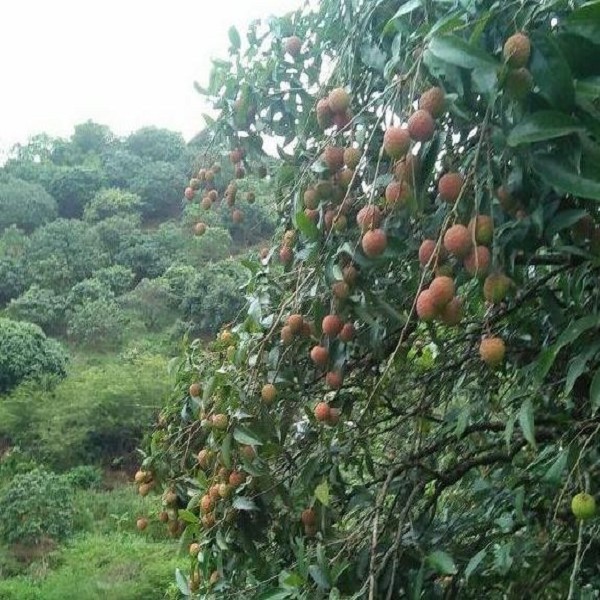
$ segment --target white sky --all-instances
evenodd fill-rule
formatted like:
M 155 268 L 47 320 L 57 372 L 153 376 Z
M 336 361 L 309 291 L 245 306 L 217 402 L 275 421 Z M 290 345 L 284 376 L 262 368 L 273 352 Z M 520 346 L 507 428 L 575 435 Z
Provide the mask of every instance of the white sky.
M 207 83 L 211 57 L 225 57 L 228 46 L 227 30 L 234 23 L 243 35 L 250 20 L 274 14 L 282 14 L 301 5 L 300 0 L 0 0 L 0 155 L 17 142 L 24 142 L 32 135 L 43 132 L 69 137 L 75 124 L 91 119 L 110 126 L 113 131 L 122 135 L 145 125 L 156 125 L 182 132 L 188 140 L 201 128 L 203 107 L 200 96 L 193 89 L 194 80 Z

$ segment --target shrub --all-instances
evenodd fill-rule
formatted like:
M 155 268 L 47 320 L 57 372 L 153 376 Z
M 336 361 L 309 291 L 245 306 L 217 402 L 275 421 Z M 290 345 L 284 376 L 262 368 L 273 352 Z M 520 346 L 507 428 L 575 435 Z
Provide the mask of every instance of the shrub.
M 130 215 L 138 213 L 142 205 L 142 200 L 138 195 L 113 188 L 100 190 L 85 207 L 83 217 L 85 221 L 93 223 L 115 216 L 121 216 L 126 217 Z
M 134 283 L 135 275 L 132 270 L 121 265 L 112 265 L 112 266 L 101 269 L 94 273 L 94 279 L 98 280 L 105 288 L 111 291 L 114 296 L 119 296 L 125 293 L 131 289 Z
M 67 335 L 77 344 L 88 347 L 105 350 L 118 347 L 123 340 L 128 319 L 119 305 L 112 298 L 100 298 L 76 306 L 70 313 L 67 320 Z
M 56 171 L 50 183 L 49 191 L 58 204 L 59 213 L 61 217 L 72 218 L 81 218 L 86 205 L 103 186 L 105 182 L 104 175 L 99 169 L 94 167 L 76 166 L 72 167 L 64 167 Z
M 37 325 L 0 318 L 0 393 L 6 393 L 26 379 L 39 379 L 46 375 L 64 377 L 67 358 L 66 353 L 57 341 L 47 338 L 43 332 Z
M 131 191 L 140 196 L 143 202 L 142 213 L 145 218 L 160 218 L 174 215 L 180 207 L 182 199 L 182 191 L 185 186 L 185 179 L 178 167 L 167 162 L 154 162 L 144 164 L 131 182 Z
M 3 540 L 9 543 L 35 544 L 47 537 L 57 541 L 63 540 L 71 534 L 73 521 L 72 488 L 61 476 L 39 469 L 35 469 L 28 473 L 16 475 L 0 494 L 0 513 L 3 517 L 0 523 L 0 535 Z
M 62 331 L 64 322 L 65 298 L 48 289 L 44 289 L 34 284 L 23 294 L 19 297 L 12 300 L 7 309 L 7 314 L 16 319 L 33 323 L 39 326 L 48 334 L 58 333 Z
M 160 330 L 173 320 L 175 316 L 176 297 L 172 295 L 166 282 L 160 279 L 149 280 L 144 278 L 134 289 L 119 300 L 119 304 L 127 309 L 140 318 L 145 327 L 149 330 L 154 331 Z
M 100 488 L 103 478 L 102 471 L 99 467 L 90 465 L 79 465 L 62 474 L 64 478 L 73 488 L 77 488 L 87 490 Z
M 57 205 L 54 199 L 39 185 L 11 177 L 0 180 L 0 231 L 10 226 L 14 225 L 27 232 L 31 232 L 36 228 L 56 218 L 57 214 Z

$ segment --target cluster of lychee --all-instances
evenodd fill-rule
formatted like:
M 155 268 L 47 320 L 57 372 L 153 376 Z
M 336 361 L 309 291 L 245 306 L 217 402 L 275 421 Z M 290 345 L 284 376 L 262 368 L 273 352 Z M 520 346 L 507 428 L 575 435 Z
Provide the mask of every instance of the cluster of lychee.
M 507 65 L 509 67 L 504 84 L 506 92 L 512 97 L 518 100 L 523 98 L 529 93 L 533 86 L 533 79 L 531 73 L 527 68 L 531 52 L 531 45 L 529 37 L 521 31 L 507 38 L 503 48 L 503 55 Z
M 319 126 L 324 130 L 334 125 L 339 129 L 343 129 L 349 125 L 353 116 L 350 109 L 351 97 L 343 87 L 339 87 L 332 90 L 327 97 L 319 100 L 316 106 L 316 115 Z
M 151 471 L 140 469 L 135 473 L 134 480 L 138 487 L 138 493 L 142 496 L 148 495 L 151 490 L 155 487 L 156 483 L 154 479 Z

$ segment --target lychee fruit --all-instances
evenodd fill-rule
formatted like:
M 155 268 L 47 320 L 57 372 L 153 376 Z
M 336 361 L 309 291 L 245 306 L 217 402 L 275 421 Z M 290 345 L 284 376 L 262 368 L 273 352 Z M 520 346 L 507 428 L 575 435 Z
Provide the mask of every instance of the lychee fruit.
M 287 326 L 282 327 L 282 329 L 280 333 L 280 337 L 281 341 L 284 345 L 289 345 L 293 342 L 294 338 L 294 335 L 291 330 L 289 326 L 285 325 Z
M 531 72 L 526 67 L 523 67 L 509 71 L 505 80 L 505 89 L 508 95 L 515 100 L 521 100 L 525 98 L 533 88 L 534 82 Z
M 517 202 L 512 196 L 508 187 L 504 184 L 499 186 L 496 190 L 496 196 L 498 199 L 501 206 L 505 212 L 510 213 L 516 208 Z
M 336 217 L 337 211 L 332 209 L 328 209 L 330 210 L 325 211 L 323 219 L 326 231 L 327 230 L 328 231 L 332 229 L 334 221 Z
M 317 102 L 316 111 L 317 121 L 321 129 L 326 129 L 333 124 L 333 115 L 328 99 L 322 99 Z
M 459 172 L 451 172 L 443 175 L 438 182 L 438 192 L 442 200 L 450 204 L 454 204 L 458 199 L 464 184 L 464 178 Z
M 202 512 L 207 513 L 211 511 L 214 507 L 214 501 L 213 499 L 210 495 L 206 494 L 204 495 L 203 495 L 200 501 L 200 508 Z
M 483 276 L 488 272 L 491 261 L 491 256 L 487 246 L 479 245 L 472 249 L 470 253 L 464 258 L 464 262 L 463 264 L 466 271 L 472 276 Z
M 305 208 L 304 213 L 309 220 L 316 224 L 318 222 L 319 216 L 319 211 L 315 209 L 311 209 Z
M 324 334 L 330 337 L 334 337 L 338 335 L 342 329 L 344 325 L 342 319 L 337 315 L 331 314 L 324 317 L 322 323 L 322 330 Z
M 358 165 L 360 161 L 361 155 L 360 151 L 356 148 L 351 147 L 344 150 L 344 163 L 348 169 L 354 170 Z
M 148 526 L 149 522 L 147 518 L 143 517 L 137 519 L 136 524 L 137 529 L 141 531 L 145 530 Z
M 197 223 L 196 223 L 194 227 L 194 231 L 195 235 L 202 236 L 206 232 L 207 228 L 206 224 L 201 222 Z
M 189 395 L 194 398 L 198 398 L 202 393 L 202 388 L 200 384 L 198 383 L 192 383 L 189 387 Z
M 490 367 L 497 367 L 503 362 L 506 350 L 504 341 L 498 337 L 490 337 L 482 338 L 479 349 L 479 353 L 482 360 Z
M 263 402 L 267 405 L 271 404 L 275 401 L 277 394 L 277 389 L 273 384 L 269 383 L 263 386 L 261 392 L 261 397 Z
M 197 461 L 199 465 L 202 469 L 206 469 L 209 465 L 212 457 L 212 452 L 208 449 L 203 449 L 198 452 L 197 457 Z
M 347 265 L 342 272 L 344 281 L 350 286 L 354 286 L 358 278 L 358 271 L 354 265 Z
M 344 281 L 336 281 L 332 286 L 332 292 L 335 297 L 340 300 L 344 300 L 349 297 L 350 293 L 350 289 L 348 284 Z
M 304 321 L 302 314 L 291 314 L 287 320 L 287 324 L 291 330 L 292 334 L 296 335 L 300 333 L 302 329 Z
M 341 409 L 337 408 L 330 408 L 330 411 L 328 423 L 333 426 L 337 424 L 339 421 L 341 414 Z
M 317 517 L 315 511 L 311 508 L 302 511 L 301 516 L 301 522 L 306 526 L 312 526 L 316 525 Z
M 229 422 L 227 414 L 214 414 L 211 421 L 213 428 L 220 430 L 226 430 Z
M 209 210 L 211 207 L 213 203 L 210 197 L 206 196 L 204 196 L 200 204 L 202 208 L 205 210 Z
M 404 206 L 406 203 L 410 194 L 410 186 L 404 181 L 392 181 L 387 185 L 385 192 L 385 198 L 388 206 L 393 207 L 397 205 Z
M 447 276 L 437 276 L 432 281 L 428 289 L 430 296 L 432 302 L 437 309 L 439 309 L 448 304 L 455 294 L 455 285 L 453 279 Z
M 351 323 L 346 323 L 342 328 L 339 334 L 339 339 L 345 343 L 351 342 L 355 335 L 355 326 Z
M 245 482 L 247 478 L 245 472 L 238 470 L 233 470 L 229 476 L 229 483 L 233 488 L 237 488 Z
M 431 293 L 429 290 L 423 290 L 418 295 L 416 303 L 416 311 L 419 318 L 424 321 L 432 321 L 436 316 L 438 311 Z
M 287 265 L 292 262 L 293 258 L 293 250 L 286 246 L 282 246 L 279 253 L 280 262 L 285 265 Z
M 285 50 L 291 57 L 296 58 L 300 54 L 302 43 L 301 39 L 297 36 L 290 36 L 285 41 Z
M 418 105 L 420 109 L 426 110 L 428 112 L 435 118 L 440 116 L 443 112 L 445 100 L 445 94 L 443 89 L 437 86 L 429 89 L 424 92 L 419 99 Z
M 468 228 L 461 224 L 455 224 L 446 231 L 443 242 L 446 250 L 450 253 L 459 258 L 462 258 L 468 254 L 471 248 L 472 242 L 471 237 L 469 233 Z
M 469 223 L 469 229 L 477 244 L 488 245 L 492 242 L 493 236 L 493 219 L 488 215 L 478 215 L 473 217 Z
M 225 499 L 231 496 L 233 489 L 231 485 L 226 483 L 220 483 L 217 488 L 219 497 Z
M 433 137 L 435 130 L 435 123 L 431 115 L 427 110 L 419 109 L 408 119 L 408 131 L 411 138 L 416 141 L 425 142 L 429 140 Z
M 191 543 L 188 550 L 190 556 L 195 557 L 199 554 L 201 547 L 200 549 L 200 544 L 196 543 Z
M 332 389 L 336 390 L 342 388 L 343 378 L 342 374 L 338 371 L 329 371 L 326 376 L 326 385 Z
M 398 159 L 406 155 L 410 147 L 411 139 L 408 130 L 398 127 L 390 127 L 385 131 L 383 139 L 383 149 L 391 158 Z
M 432 258 L 436 252 L 437 242 L 430 239 L 424 239 L 419 248 L 419 261 L 422 267 L 424 267 L 432 261 L 430 266 L 435 267 L 437 262 L 444 260 L 446 255 L 445 248 L 440 246 L 437 257 Z
M 319 345 L 313 347 L 310 352 L 310 357 L 314 364 L 320 367 L 323 367 L 327 365 L 329 358 L 329 351 L 324 347 Z
M 328 422 L 330 415 L 330 409 L 329 405 L 325 402 L 319 402 L 314 409 L 314 415 L 316 420 L 320 422 Z
M 195 194 L 195 190 L 191 187 L 187 187 L 184 191 L 184 195 L 185 197 L 188 201 L 192 201 L 194 198 Z
M 399 181 L 406 181 L 410 186 L 414 185 L 420 166 L 420 161 L 417 155 L 410 153 L 402 160 L 397 162 L 394 168 L 394 176 Z
M 351 112 L 348 110 L 344 112 L 335 113 L 333 117 L 333 122 L 338 129 L 342 130 L 350 124 L 352 116 Z
M 362 238 L 361 244 L 363 251 L 367 257 L 372 258 L 379 256 L 384 252 L 387 246 L 387 234 L 381 229 L 372 229 L 365 233 Z
M 334 88 L 330 93 L 328 97 L 328 101 L 330 109 L 334 113 L 344 113 L 348 108 L 350 104 L 350 97 L 346 90 L 342 88 Z
M 463 312 L 462 301 L 457 297 L 455 297 L 440 311 L 439 316 L 440 320 L 445 324 L 449 326 L 454 326 L 459 324 L 463 316 Z
M 244 219 L 244 215 L 242 211 L 237 209 L 232 212 L 232 220 L 234 224 L 238 224 L 242 223 Z
M 338 171 L 343 167 L 344 163 L 344 149 L 340 147 L 332 146 L 327 146 L 324 151 L 321 158 L 331 173 L 334 173 Z
M 360 209 L 357 215 L 356 220 L 363 234 L 369 230 L 378 228 L 381 222 L 382 215 L 380 210 L 376 205 L 370 204 Z
M 503 55 L 508 64 L 513 68 L 525 67 L 529 59 L 531 51 L 531 45 L 529 37 L 520 32 L 509 37 L 506 41 L 503 48 Z
M 596 513 L 596 503 L 593 496 L 584 492 L 580 492 L 573 497 L 571 503 L 571 509 L 577 520 L 587 520 L 593 518 Z
M 484 298 L 489 302 L 495 304 L 502 302 L 506 297 L 512 284 L 511 279 L 502 273 L 495 273 L 488 276 L 484 281 L 483 290 Z

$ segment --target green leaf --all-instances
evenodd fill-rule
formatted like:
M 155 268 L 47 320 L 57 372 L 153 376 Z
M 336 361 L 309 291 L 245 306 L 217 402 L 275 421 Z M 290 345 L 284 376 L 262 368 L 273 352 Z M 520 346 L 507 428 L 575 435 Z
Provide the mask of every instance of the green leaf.
M 184 574 L 183 574 L 179 568 L 177 568 L 175 574 L 176 582 L 180 592 L 185 596 L 190 596 L 191 594 L 188 581 Z
M 231 26 L 228 31 L 229 40 L 232 46 L 235 50 L 239 50 L 241 45 L 241 41 L 240 36 L 235 26 Z
M 470 44 L 456 35 L 449 34 L 435 36 L 429 43 L 429 49 L 432 54 L 438 58 L 448 63 L 468 69 L 485 68 L 493 68 L 499 66 L 495 59 L 477 46 Z
M 228 433 L 224 439 L 221 448 L 221 453 L 223 462 L 226 468 L 231 468 L 232 463 L 231 460 L 231 451 L 233 438 L 231 433 Z
M 179 510 L 178 513 L 178 517 L 184 521 L 188 523 L 190 523 L 195 524 L 199 522 L 199 520 L 197 516 L 188 510 Z
M 586 357 L 578 355 L 571 361 L 568 369 L 566 378 L 565 387 L 565 394 L 570 394 L 577 379 L 582 375 L 585 370 L 588 361 Z
M 327 481 L 324 481 L 316 487 L 314 494 L 317 499 L 325 506 L 329 506 L 330 496 L 329 487 Z
M 539 32 L 532 34 L 532 53 L 529 68 L 540 95 L 554 107 L 569 112 L 574 103 L 575 95 L 573 77 L 567 61 L 552 35 Z
M 600 200 L 600 180 L 585 177 L 577 172 L 575 168 L 565 162 L 565 161 L 551 155 L 537 155 L 532 160 L 532 167 L 546 182 L 558 190 L 578 196 L 582 198 L 594 200 Z
M 556 214 L 547 226 L 545 230 L 546 236 L 550 239 L 558 232 L 570 227 L 579 221 L 583 217 L 589 213 L 583 209 L 568 209 L 560 212 Z
M 235 509 L 245 511 L 254 511 L 258 510 L 257 506 L 251 498 L 239 496 L 233 500 L 232 507 Z
M 319 230 L 317 226 L 303 211 L 300 211 L 295 214 L 294 220 L 296 226 L 304 236 L 310 240 L 316 240 L 319 235 Z
M 326 575 L 321 568 L 317 565 L 311 565 L 309 568 L 309 573 L 311 577 L 319 587 L 327 590 L 331 587 Z
M 233 436 L 236 441 L 241 444 L 255 446 L 259 445 L 263 445 L 263 442 L 256 434 L 246 427 L 239 425 L 235 427 L 233 432 Z
M 568 458 L 568 452 L 561 450 L 558 456 L 543 477 L 543 480 L 552 483 L 556 484 L 560 482 L 562 478 L 562 475 L 566 467 Z
M 536 448 L 536 444 L 534 430 L 534 416 L 533 407 L 530 399 L 526 399 L 522 405 L 518 417 L 519 424 L 525 438 L 533 448 Z
M 465 569 L 465 579 L 468 581 L 469 578 L 481 563 L 484 558 L 485 558 L 486 554 L 486 549 L 482 549 L 470 559 Z
M 508 136 L 507 141 L 508 145 L 514 147 L 522 144 L 542 141 L 568 135 L 586 130 L 583 126 L 570 116 L 560 112 L 554 111 L 541 111 L 528 115 L 518 124 L 514 127 Z
M 458 571 L 453 559 L 448 553 L 439 550 L 433 552 L 427 557 L 427 561 L 439 574 L 450 575 L 456 574 Z
M 584 38 L 595 44 L 600 44 L 600 2 L 590 2 L 574 11 L 569 15 L 564 24 L 566 31 Z
M 590 386 L 590 398 L 592 409 L 594 415 L 600 406 L 600 367 L 595 373 Z

